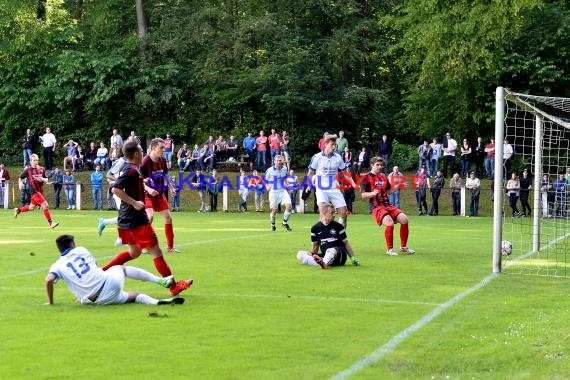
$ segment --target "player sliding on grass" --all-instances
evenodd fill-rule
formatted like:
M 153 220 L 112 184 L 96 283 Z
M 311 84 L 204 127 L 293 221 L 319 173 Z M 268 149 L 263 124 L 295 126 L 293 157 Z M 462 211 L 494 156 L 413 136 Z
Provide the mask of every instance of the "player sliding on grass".
M 14 217 L 17 218 L 20 213 L 32 211 L 39 205 L 42 210 L 45 218 L 48 222 L 50 228 L 55 228 L 60 224 L 53 221 L 49 210 L 49 206 L 43 195 L 43 187 L 45 183 L 48 183 L 48 179 L 46 176 L 44 168 L 38 165 L 39 156 L 33 153 L 30 157 L 31 166 L 24 169 L 20 176 L 21 179 L 28 179 L 29 187 L 31 198 L 30 204 L 22 207 L 14 209 Z
M 408 222 L 408 217 L 399 209 L 389 203 L 388 192 L 390 189 L 390 184 L 383 171 L 384 160 L 380 157 L 373 157 L 371 160 L 371 171 L 366 174 L 362 187 L 361 198 L 368 198 L 372 208 L 372 215 L 375 219 L 378 225 L 384 225 L 386 228 L 385 233 L 385 237 L 387 248 L 386 254 L 392 256 L 397 256 L 398 254 L 393 248 L 393 237 L 394 223 L 401 223 L 400 234 L 400 251 L 407 254 L 412 254 L 416 252 L 407 246 L 407 242 L 409 233 Z
M 121 204 L 118 219 L 118 232 L 123 244 L 129 245 L 129 250 L 120 253 L 102 268 L 106 270 L 116 265 L 121 265 L 140 256 L 143 249 L 148 249 L 157 270 L 164 278 L 172 275 L 171 269 L 164 259 L 162 252 L 158 243 L 158 239 L 145 211 L 145 199 L 143 179 L 138 166 L 142 162 L 143 150 L 136 140 L 129 140 L 123 146 L 123 153 L 126 158 L 126 163 L 120 173 L 112 190 L 121 200 Z M 186 289 L 192 284 L 192 279 L 180 282 L 172 281 L 170 292 L 174 296 Z
M 303 264 L 314 266 L 319 266 L 323 269 L 333 266 L 341 266 L 345 264 L 348 255 L 354 265 L 359 266 L 360 262 L 356 257 L 349 242 L 343 225 L 334 221 L 335 213 L 335 207 L 331 204 L 323 204 L 321 208 L 320 221 L 311 228 L 311 252 L 302 251 L 298 252 L 297 257 Z M 319 247 L 322 254 L 319 254 Z
M 47 296 L 49 305 L 54 304 L 54 284 L 60 279 L 64 280 L 69 289 L 82 304 L 94 304 L 101 305 L 129 303 L 133 302 L 156 305 L 177 304 L 184 304 L 184 298 L 180 297 L 159 300 L 137 292 L 125 292 L 123 288 L 126 277 L 142 281 L 152 282 L 168 288 L 173 280 L 172 276 L 165 278 L 160 278 L 142 269 L 128 266 L 115 266 L 106 271 L 97 266 L 95 257 L 84 247 L 76 247 L 73 235 L 61 235 L 56 240 L 56 244 L 61 256 L 50 268 L 45 280 Z

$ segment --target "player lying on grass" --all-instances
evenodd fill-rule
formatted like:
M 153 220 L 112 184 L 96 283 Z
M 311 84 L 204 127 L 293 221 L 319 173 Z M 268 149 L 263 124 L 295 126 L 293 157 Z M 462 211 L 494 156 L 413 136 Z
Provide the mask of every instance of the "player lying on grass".
M 133 302 L 156 305 L 177 304 L 184 304 L 184 298 L 180 297 L 159 300 L 138 292 L 127 292 L 123 290 L 126 277 L 138 280 L 156 283 L 168 289 L 173 281 L 173 277 L 160 278 L 151 273 L 139 268 L 119 265 L 104 271 L 97 266 L 95 257 L 84 247 L 76 247 L 73 235 L 61 235 L 56 240 L 56 244 L 61 256 L 50 268 L 45 280 L 47 296 L 49 305 L 54 304 L 54 285 L 60 278 L 66 283 L 69 289 L 82 304 L 92 304 L 101 305 L 129 303 Z
M 302 251 L 298 252 L 297 257 L 303 264 L 314 266 L 319 266 L 323 269 L 333 266 L 341 266 L 345 264 L 348 255 L 354 265 L 358 266 L 360 263 L 356 257 L 348 240 L 344 226 L 338 222 L 334 221 L 335 213 L 335 207 L 331 204 L 323 204 L 321 208 L 320 221 L 311 228 L 311 252 Z M 321 252 L 319 254 L 319 247 Z

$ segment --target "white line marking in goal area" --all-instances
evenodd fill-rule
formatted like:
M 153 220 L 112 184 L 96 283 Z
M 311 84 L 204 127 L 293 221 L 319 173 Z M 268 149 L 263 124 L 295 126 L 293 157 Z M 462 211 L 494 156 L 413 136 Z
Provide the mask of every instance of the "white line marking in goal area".
M 462 300 L 472 293 L 482 288 L 500 275 L 493 273 L 482 279 L 478 284 L 455 296 L 437 307 L 432 311 L 407 328 L 396 335 L 369 355 L 355 363 L 350 367 L 334 375 L 330 380 L 337 380 L 346 379 L 357 372 L 376 362 L 386 355 L 392 352 L 398 345 L 412 334 L 425 326 L 449 308 Z M 505 268 L 516 262 L 523 260 L 536 253 L 534 252 L 527 252 L 506 264 Z M 569 237 L 570 233 L 563 236 L 559 237 L 545 245 L 541 250 L 542 251 Z

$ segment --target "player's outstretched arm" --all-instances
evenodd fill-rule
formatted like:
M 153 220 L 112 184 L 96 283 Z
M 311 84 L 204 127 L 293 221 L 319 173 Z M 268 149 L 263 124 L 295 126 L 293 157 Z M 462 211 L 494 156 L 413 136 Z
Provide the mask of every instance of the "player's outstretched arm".
M 52 305 L 53 303 L 53 296 L 54 284 L 57 278 L 53 273 L 49 273 L 46 277 L 45 282 L 47 297 L 47 305 Z

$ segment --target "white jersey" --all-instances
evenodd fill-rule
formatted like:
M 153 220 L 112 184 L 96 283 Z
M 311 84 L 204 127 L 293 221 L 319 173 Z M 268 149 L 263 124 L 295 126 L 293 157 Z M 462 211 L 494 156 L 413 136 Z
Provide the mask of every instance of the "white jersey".
M 270 191 L 286 190 L 287 185 L 287 181 L 288 171 L 286 167 L 282 165 L 281 169 L 277 169 L 274 165 L 266 171 L 265 176 L 265 183 L 269 184 Z
M 315 173 L 318 177 L 316 184 L 317 188 L 325 190 L 330 189 L 338 189 L 338 182 L 337 178 L 339 171 L 344 170 L 347 166 L 347 165 L 339 154 L 335 152 L 328 158 L 324 152 L 321 152 L 314 155 L 312 158 L 308 168 Z
M 72 249 L 64 251 L 59 259 L 50 267 L 49 272 L 57 276 L 57 279 L 63 279 L 70 290 L 81 303 L 89 303 L 88 297 L 99 291 L 105 283 L 106 279 L 105 273 L 101 268 L 97 266 L 95 257 L 84 247 L 77 247 Z

